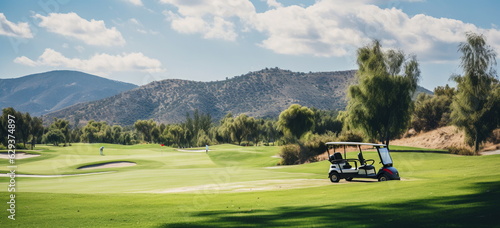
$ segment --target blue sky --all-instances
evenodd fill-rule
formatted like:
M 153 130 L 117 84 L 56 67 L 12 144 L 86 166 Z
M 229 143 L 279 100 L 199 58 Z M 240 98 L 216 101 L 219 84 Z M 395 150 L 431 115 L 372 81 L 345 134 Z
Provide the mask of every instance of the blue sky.
M 0 78 L 13 78 L 35 73 L 62 69 L 77 70 L 116 80 L 142 85 L 157 80 L 176 78 L 203 81 L 220 80 L 269 67 L 278 67 L 300 72 L 334 71 L 356 69 L 356 49 L 369 43 L 371 39 L 379 39 L 384 48 L 396 48 L 417 56 L 422 70 L 420 85 L 429 89 L 450 83 L 449 78 L 451 74 L 460 74 L 458 44 L 464 41 L 466 32 L 470 31 L 484 34 L 488 42 L 496 51 L 500 52 L 500 13 L 500 1 L 492 0 L 471 1 L 442 0 L 438 1 L 408 0 L 397 1 L 383 0 L 354 0 L 350 1 L 330 0 L 216 0 L 212 1 L 194 0 L 119 0 L 97 1 L 55 0 L 19 1 L 7 0 L 0 3 Z

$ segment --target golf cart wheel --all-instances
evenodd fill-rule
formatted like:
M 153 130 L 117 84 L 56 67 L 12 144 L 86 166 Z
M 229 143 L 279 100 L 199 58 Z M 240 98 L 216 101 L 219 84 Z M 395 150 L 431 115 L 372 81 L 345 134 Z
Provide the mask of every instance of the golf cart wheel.
M 347 182 L 348 181 L 352 181 L 354 179 L 351 177 L 347 177 L 349 178 L 345 178 Z
M 388 175 L 382 174 L 384 175 L 379 176 L 378 181 L 387 181 L 390 179 L 386 176 Z
M 330 175 L 330 179 L 332 183 L 333 182 L 335 183 L 340 181 L 340 177 L 338 173 L 333 173 Z

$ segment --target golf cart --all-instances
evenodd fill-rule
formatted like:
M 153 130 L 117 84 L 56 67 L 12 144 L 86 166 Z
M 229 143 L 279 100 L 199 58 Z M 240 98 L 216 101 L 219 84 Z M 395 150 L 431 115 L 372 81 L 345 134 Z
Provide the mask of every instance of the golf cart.
M 382 144 L 351 142 L 328 142 L 326 143 L 329 160 L 331 163 L 329 171 L 329 179 L 333 182 L 339 182 L 341 178 L 350 181 L 354 178 L 367 178 L 378 179 L 378 181 L 400 180 L 399 174 L 396 168 L 393 167 L 393 162 L 388 149 L 386 145 Z M 376 173 L 374 165 L 375 160 L 371 159 L 364 159 L 362 149 L 361 151 L 361 146 L 372 146 L 376 148 L 380 159 L 380 162 L 383 166 Z M 346 157 L 346 146 L 357 146 L 359 149 L 358 158 L 356 159 Z M 335 150 L 337 146 L 343 146 L 344 150 L 343 155 Z M 332 147 L 333 149 L 333 154 L 329 154 Z

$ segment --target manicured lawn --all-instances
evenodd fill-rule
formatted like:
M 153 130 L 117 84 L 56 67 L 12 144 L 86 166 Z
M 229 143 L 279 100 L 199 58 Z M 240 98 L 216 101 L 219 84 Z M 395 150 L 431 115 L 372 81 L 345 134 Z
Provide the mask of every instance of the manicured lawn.
M 40 157 L 17 160 L 18 172 L 30 174 L 73 174 L 95 172 L 107 172 L 93 175 L 36 178 L 32 177 L 17 177 L 16 210 L 16 221 L 8 220 L 7 203 L 0 203 L 0 227 L 255 227 L 412 227 L 416 226 L 435 227 L 500 227 L 497 206 L 500 202 L 500 171 L 496 167 L 500 161 L 500 155 L 466 157 L 446 154 L 424 153 L 392 153 L 395 167 L 400 171 L 403 181 L 382 182 L 357 180 L 350 182 L 330 183 L 327 177 L 328 161 L 293 166 L 273 167 L 280 159 L 271 156 L 278 154 L 279 147 L 242 147 L 231 145 L 211 146 L 208 155 L 203 152 L 182 152 L 156 145 L 137 145 L 133 146 L 105 145 L 105 156 L 99 156 L 98 144 L 76 144 L 70 147 L 41 147 Z M 137 162 L 136 166 L 98 169 L 92 170 L 77 170 L 79 166 L 109 161 L 124 161 Z M 7 188 L 9 178 L 0 176 L 0 202 L 7 202 L 9 195 Z M 2 173 L 8 171 L 6 159 L 0 161 Z M 376 152 L 365 152 L 365 158 L 377 158 Z M 375 162 L 376 169 L 381 166 Z

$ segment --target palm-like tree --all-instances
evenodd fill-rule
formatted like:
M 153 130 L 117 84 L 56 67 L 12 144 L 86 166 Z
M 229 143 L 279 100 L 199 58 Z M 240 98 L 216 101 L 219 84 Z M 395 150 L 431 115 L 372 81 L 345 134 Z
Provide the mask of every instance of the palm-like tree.
M 470 33 L 466 33 L 467 41 L 459 44 L 459 52 L 462 53 L 460 66 L 463 70 L 464 75 L 458 75 L 452 76 L 452 79 L 457 82 L 458 91 L 452 105 L 452 119 L 454 124 L 465 132 L 466 142 L 469 146 L 473 146 L 475 153 L 479 151 L 481 143 L 485 141 L 494 129 L 498 127 L 500 120 L 500 89 L 496 73 L 494 69 L 496 65 L 496 53 L 486 42 L 484 36 L 480 34 Z

